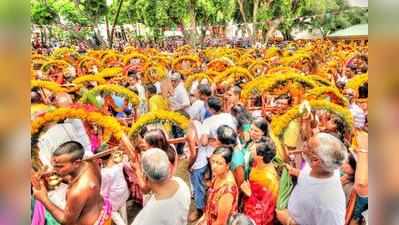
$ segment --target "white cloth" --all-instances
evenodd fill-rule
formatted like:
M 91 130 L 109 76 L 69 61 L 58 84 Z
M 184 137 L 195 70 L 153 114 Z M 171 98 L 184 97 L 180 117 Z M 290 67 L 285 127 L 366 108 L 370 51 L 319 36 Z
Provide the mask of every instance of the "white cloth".
M 193 120 L 196 120 L 203 121 L 206 113 L 206 110 L 204 101 L 197 99 L 193 104 L 186 109 L 186 112 L 191 116 L 189 117 Z
M 208 164 L 208 159 L 212 153 L 213 151 L 213 149 L 209 146 L 205 146 L 199 145 L 197 154 L 196 159 L 193 165 L 192 164 L 192 169 L 198 169 L 202 168 Z M 203 133 L 203 129 L 202 125 L 199 121 L 195 120 L 192 121 L 192 122 L 197 132 L 197 134 L 199 134 Z
M 288 210 L 290 214 L 298 224 L 305 225 L 319 225 L 323 224 L 334 225 L 344 225 L 345 219 L 346 205 L 345 196 L 339 176 L 339 172 L 336 171 L 332 177 L 324 179 L 315 178 L 310 176 L 310 167 L 305 167 L 300 173 L 297 184 L 294 188 L 288 203 Z
M 147 101 L 145 91 L 145 89 L 142 84 L 138 83 L 137 82 L 134 86 L 136 89 L 138 93 L 140 101 L 139 105 L 139 109 L 140 115 L 141 115 L 147 112 Z
M 172 96 L 169 97 L 169 101 L 171 109 L 174 111 L 180 110 L 181 109 L 185 107 L 190 105 L 190 101 L 188 93 L 184 86 L 184 83 L 181 81 L 177 86 L 174 91 Z
M 177 177 L 173 177 L 172 179 L 177 182 L 179 187 L 175 194 L 171 197 L 167 199 L 157 200 L 152 194 L 148 202 L 136 217 L 132 224 L 133 225 L 187 225 L 187 220 L 190 204 L 191 198 L 191 194 L 188 186 L 181 178 Z
M 69 141 L 74 141 L 78 142 L 83 145 L 84 151 L 84 158 L 94 155 L 91 151 L 91 145 L 90 140 L 87 134 L 83 124 L 80 119 L 68 119 L 62 124 L 56 124 L 49 128 L 46 133 L 40 136 L 38 143 L 39 151 L 39 157 L 43 164 L 49 166 L 47 167 L 52 168 L 51 163 L 51 158 L 54 151 L 61 145 Z
M 155 88 L 156 86 L 157 94 L 159 94 L 161 93 L 161 83 L 158 81 L 154 83 Z
M 232 128 L 236 131 L 237 129 L 237 122 L 236 120 L 231 114 L 227 113 L 219 113 L 221 114 L 214 115 L 204 120 L 203 125 L 203 133 L 201 134 L 206 134 L 211 138 L 217 138 L 217 134 L 216 132 L 219 127 L 223 125 L 226 125 Z
M 353 103 L 349 106 L 349 110 L 351 111 L 353 119 L 354 125 L 354 127 L 359 128 L 363 128 L 364 126 L 366 117 L 364 112 L 363 109 L 356 104 L 354 103 Z
M 123 163 L 119 163 L 110 167 L 106 167 L 101 169 L 102 184 L 101 185 L 101 192 L 102 196 L 107 197 L 110 201 L 112 206 L 112 210 L 115 211 L 119 210 L 125 204 L 129 197 L 130 193 L 124 176 L 123 169 Z
M 63 183 L 61 183 L 56 189 L 48 192 L 48 196 L 50 201 L 54 204 L 61 209 L 65 209 L 66 205 L 66 194 L 68 190 L 68 185 Z

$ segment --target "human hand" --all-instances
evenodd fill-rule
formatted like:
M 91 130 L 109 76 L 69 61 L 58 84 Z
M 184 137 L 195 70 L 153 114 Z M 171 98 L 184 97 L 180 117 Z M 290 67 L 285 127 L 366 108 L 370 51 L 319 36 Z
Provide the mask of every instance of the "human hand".
M 364 132 L 356 132 L 356 137 L 355 137 L 360 150 L 361 149 L 367 151 L 368 151 L 368 133 Z
M 38 200 L 42 202 L 44 202 L 48 197 L 47 189 L 46 188 L 43 180 L 36 177 L 32 177 L 32 184 L 33 196 Z
M 248 181 L 244 181 L 241 185 L 240 188 L 244 193 L 245 195 L 250 196 L 251 196 L 251 190 L 250 185 Z
M 284 164 L 285 167 L 287 168 L 289 175 L 294 176 L 299 176 L 300 170 L 295 168 L 288 164 Z

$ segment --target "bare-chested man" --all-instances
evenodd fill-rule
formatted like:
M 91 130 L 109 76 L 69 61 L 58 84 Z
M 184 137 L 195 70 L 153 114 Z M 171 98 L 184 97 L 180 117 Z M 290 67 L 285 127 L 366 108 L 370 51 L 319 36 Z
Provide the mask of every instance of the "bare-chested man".
M 100 195 L 101 177 L 99 169 L 94 163 L 90 162 L 82 161 L 84 153 L 83 147 L 79 142 L 71 141 L 63 144 L 56 149 L 52 155 L 52 162 L 55 172 L 62 177 L 70 176 L 70 181 L 66 197 L 66 206 L 64 210 L 60 209 L 49 200 L 45 186 L 42 180 L 40 182 L 35 176 L 32 180 L 33 190 L 34 197 L 41 202 L 59 223 L 71 225 L 90 225 L 109 224 L 110 220 L 107 214 L 111 210 L 106 210 L 102 196 Z

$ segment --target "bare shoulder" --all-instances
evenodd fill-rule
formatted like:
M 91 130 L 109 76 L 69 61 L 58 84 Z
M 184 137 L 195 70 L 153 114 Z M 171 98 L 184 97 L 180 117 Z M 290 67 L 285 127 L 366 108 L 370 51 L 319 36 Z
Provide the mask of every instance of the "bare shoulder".
M 77 193 L 76 194 L 88 193 L 93 191 L 96 192 L 100 189 L 101 183 L 101 175 L 97 167 L 92 163 L 88 163 L 84 166 L 86 166 L 85 172 L 82 174 L 80 178 L 70 189 L 71 194 Z

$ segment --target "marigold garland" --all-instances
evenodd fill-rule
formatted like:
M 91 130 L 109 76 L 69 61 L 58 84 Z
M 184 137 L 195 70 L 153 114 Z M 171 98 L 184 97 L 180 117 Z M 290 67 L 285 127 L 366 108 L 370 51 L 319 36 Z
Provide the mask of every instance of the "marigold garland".
M 100 61 L 93 57 L 86 56 L 84 57 L 80 60 L 78 64 L 78 68 L 80 68 L 80 69 L 88 65 L 85 63 L 88 63 L 92 65 L 97 65 L 100 69 L 101 65 Z
M 250 81 L 254 79 L 253 75 L 245 68 L 237 66 L 235 66 L 229 68 L 223 72 L 218 76 L 214 78 L 214 82 L 217 83 L 219 83 L 226 79 L 232 75 L 233 75 L 234 80 L 235 80 L 240 77 L 244 76 L 245 77 Z
M 187 90 L 188 89 L 191 88 L 192 84 L 195 80 L 200 80 L 207 79 L 209 83 L 213 83 L 213 80 L 212 79 L 208 74 L 204 73 L 195 73 L 197 74 L 193 74 L 189 76 L 185 82 L 185 86 Z
M 355 76 L 346 83 L 346 88 L 348 88 L 357 91 L 360 86 L 367 82 L 368 82 L 368 74 L 363 74 L 361 75 L 357 75 Z
M 31 117 L 32 116 L 34 116 L 39 113 L 44 113 L 55 109 L 55 107 L 51 105 L 41 104 L 32 104 L 30 108 Z
M 194 55 L 184 55 L 186 56 L 181 56 L 173 60 L 172 64 L 172 68 L 174 69 L 178 69 L 177 66 L 179 64 L 184 61 L 189 61 L 194 63 L 194 66 L 192 65 L 191 67 L 198 67 L 200 66 L 200 62 L 198 56 Z
M 118 76 L 122 76 L 123 74 L 123 69 L 120 67 L 115 67 L 111 68 L 106 68 L 100 71 L 96 76 L 99 76 L 103 78 L 106 78 Z
M 347 106 L 349 105 L 349 101 L 345 98 L 337 88 L 331 87 L 317 87 L 315 88 L 310 90 L 306 92 L 305 98 L 310 99 L 314 97 L 317 99 L 322 96 L 326 94 L 332 94 L 337 98 L 339 99 L 340 103 L 340 105 Z
M 323 78 L 318 75 L 306 75 L 310 77 L 320 85 L 325 86 L 333 86 L 333 84 L 328 80 Z
M 140 116 L 136 122 L 134 123 L 130 129 L 129 133 L 129 137 L 132 136 L 136 136 L 141 129 L 145 126 L 149 124 L 160 122 L 164 122 L 168 121 L 173 123 L 177 125 L 181 128 L 183 129 L 187 129 L 189 125 L 189 120 L 185 117 L 179 113 L 175 112 L 159 110 L 160 111 L 149 112 L 144 114 Z
M 224 57 L 220 57 L 222 58 L 217 58 L 213 60 L 207 64 L 208 70 L 219 72 L 223 72 L 224 71 L 230 66 L 234 66 L 234 62 L 228 58 Z
M 56 49 L 52 52 L 51 57 L 55 59 L 62 59 L 65 55 L 66 54 L 70 54 L 75 52 L 75 49 L 71 48 L 58 48 Z
M 257 71 L 255 71 L 259 66 L 260 68 L 267 67 L 268 67 L 268 65 L 265 61 L 261 60 L 256 60 L 255 62 L 254 60 L 248 68 L 248 69 L 255 77 L 255 72 Z
M 314 88 L 318 86 L 316 82 L 314 80 L 307 76 L 298 74 L 276 74 L 273 76 L 266 76 L 268 77 L 261 76 L 248 83 L 244 85 L 243 89 L 241 93 L 241 97 L 244 99 L 248 99 L 255 92 L 262 93 L 269 90 L 274 88 L 275 87 L 279 84 L 290 80 L 303 84 L 304 84 L 312 88 Z
M 343 119 L 347 127 L 350 131 L 352 128 L 353 120 L 351 112 L 346 108 L 336 104 L 330 102 L 325 100 L 313 100 L 309 102 L 313 109 L 324 109 L 338 116 Z M 284 114 L 280 116 L 272 118 L 271 126 L 273 134 L 280 138 L 284 134 L 285 130 L 288 126 L 291 121 L 301 116 L 300 109 L 299 111 L 300 105 L 296 105 L 289 110 Z
M 303 73 L 303 72 L 295 68 L 284 66 L 276 66 L 278 67 L 274 67 L 268 70 L 267 74 L 270 75 L 274 74 L 291 73 L 296 73 L 300 74 Z
M 47 89 L 53 92 L 58 93 L 63 92 L 67 92 L 67 89 L 64 88 L 57 83 L 52 81 L 36 80 L 31 80 L 31 89 L 36 88 L 42 88 Z
M 64 60 L 49 60 L 51 61 L 47 61 L 47 63 L 43 64 L 40 70 L 45 71 L 47 71 L 48 70 L 49 66 L 53 65 L 57 65 L 64 69 L 72 65 L 69 64 L 69 63 Z
M 215 78 L 221 74 L 222 73 L 210 70 L 207 70 L 205 73 L 211 78 L 214 80 Z
M 165 78 L 167 74 L 167 70 L 161 65 L 156 65 L 152 64 L 147 67 L 144 73 L 143 82 L 145 84 L 153 83 L 161 80 Z M 155 76 L 149 74 L 153 71 L 155 70 L 156 74 L 156 76 Z
M 40 128 L 47 123 L 51 122 L 55 122 L 67 119 L 68 118 L 78 118 L 86 121 L 93 122 L 99 125 L 105 129 L 104 134 L 105 137 L 110 137 L 110 134 L 114 136 L 118 140 L 124 135 L 123 130 L 119 122 L 115 118 L 110 116 L 106 116 L 100 113 L 96 112 L 88 112 L 83 109 L 59 108 L 51 112 L 48 112 L 38 117 L 32 121 L 31 128 L 31 135 L 35 134 L 40 131 Z
M 72 83 L 79 85 L 84 83 L 93 81 L 97 82 L 98 85 L 102 85 L 107 83 L 107 81 L 103 78 L 101 76 L 93 75 L 84 75 L 86 76 L 81 76 L 73 80 Z
M 90 95 L 91 96 L 95 96 L 99 94 L 100 92 L 111 93 L 109 94 L 115 93 L 122 96 L 127 97 L 129 102 L 133 105 L 135 106 L 139 104 L 139 98 L 135 93 L 128 89 L 122 86 L 110 84 L 106 84 L 108 85 L 101 85 L 97 86 L 90 90 L 85 93 L 79 101 L 83 103 L 87 102 Z
M 133 59 L 138 58 L 142 60 L 143 62 L 141 63 L 147 64 L 149 61 L 148 57 L 146 55 L 139 53 L 132 53 L 128 55 L 127 55 L 123 58 L 123 62 L 125 66 L 126 65 L 130 64 L 130 60 Z
M 165 67 L 168 68 L 170 67 L 171 63 L 171 62 L 170 58 L 169 58 L 165 56 L 157 55 L 158 56 L 154 56 L 150 58 L 150 60 L 151 64 L 155 64 L 156 63 L 160 64 Z

